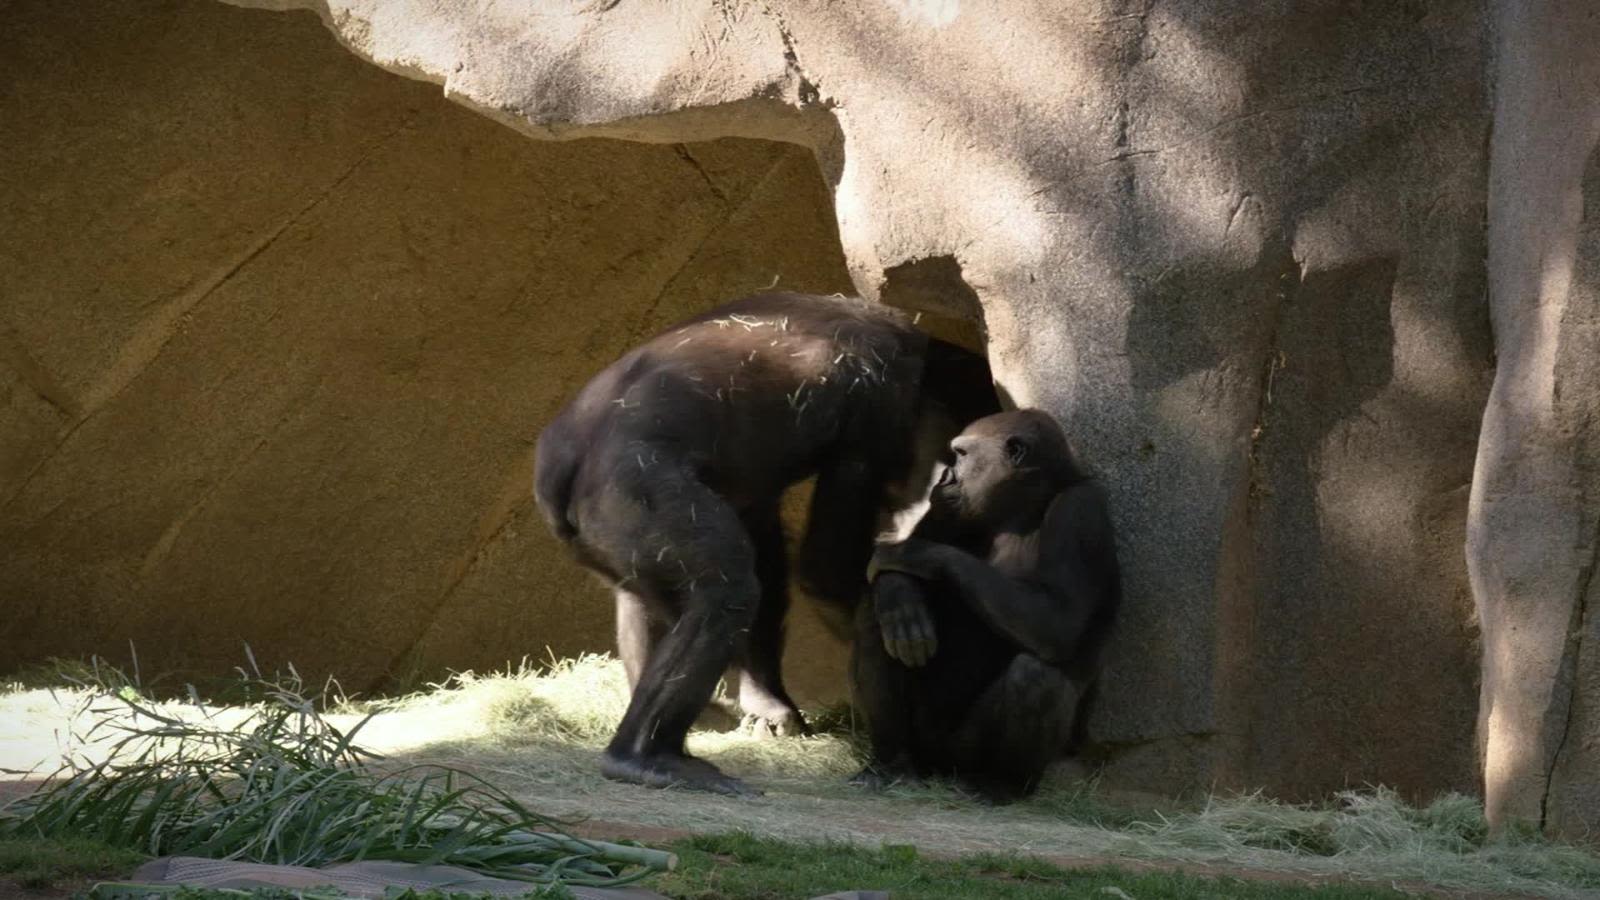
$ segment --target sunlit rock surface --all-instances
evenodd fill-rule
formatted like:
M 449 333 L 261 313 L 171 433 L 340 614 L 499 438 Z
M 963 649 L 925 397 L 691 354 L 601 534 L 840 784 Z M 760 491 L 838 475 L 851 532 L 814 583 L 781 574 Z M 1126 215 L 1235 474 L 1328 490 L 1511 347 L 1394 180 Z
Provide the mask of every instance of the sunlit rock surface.
M 1498 364 L 1483 423 L 1469 519 L 1469 557 L 1482 625 L 1483 687 L 1480 723 L 1488 807 L 1492 820 L 1528 820 L 1577 837 L 1600 835 L 1600 492 L 1600 157 L 1595 150 L 1600 127 L 1600 13 L 1585 3 L 1521 4 L 1495 3 L 1497 78 L 1488 219 L 1490 289 Z

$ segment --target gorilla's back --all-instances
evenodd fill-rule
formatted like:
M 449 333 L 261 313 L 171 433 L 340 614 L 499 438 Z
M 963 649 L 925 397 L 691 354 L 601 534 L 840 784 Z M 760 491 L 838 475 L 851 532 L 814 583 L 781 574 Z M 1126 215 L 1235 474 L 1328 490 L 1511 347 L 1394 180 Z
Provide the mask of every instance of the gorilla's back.
M 811 473 L 822 459 L 852 452 L 873 461 L 909 450 L 926 337 L 893 309 L 852 297 L 767 292 L 732 302 L 674 326 L 617 360 L 588 382 L 539 437 L 535 483 L 540 504 L 556 532 L 571 537 L 566 507 L 576 483 L 614 480 L 630 459 L 643 471 L 661 461 L 690 467 L 698 479 L 736 504 L 772 495 Z

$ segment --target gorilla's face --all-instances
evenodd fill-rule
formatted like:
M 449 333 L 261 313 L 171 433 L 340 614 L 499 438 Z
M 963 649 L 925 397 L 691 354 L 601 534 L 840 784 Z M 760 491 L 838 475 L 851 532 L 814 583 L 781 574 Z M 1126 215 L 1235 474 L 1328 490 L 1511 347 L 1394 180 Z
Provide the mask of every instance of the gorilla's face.
M 932 502 L 960 513 L 962 518 L 999 526 L 1014 514 L 1024 513 L 1030 496 L 1036 496 L 1056 478 L 1066 446 L 1064 436 L 1054 421 L 1035 411 L 1015 411 L 988 416 L 974 422 L 949 444 L 953 457 L 933 490 Z
M 958 507 L 968 515 L 977 518 L 988 518 L 983 515 L 987 502 L 1003 491 L 1005 485 L 1012 476 L 1018 447 L 999 436 L 964 433 L 952 441 L 950 447 L 953 456 L 934 490 L 940 500 Z

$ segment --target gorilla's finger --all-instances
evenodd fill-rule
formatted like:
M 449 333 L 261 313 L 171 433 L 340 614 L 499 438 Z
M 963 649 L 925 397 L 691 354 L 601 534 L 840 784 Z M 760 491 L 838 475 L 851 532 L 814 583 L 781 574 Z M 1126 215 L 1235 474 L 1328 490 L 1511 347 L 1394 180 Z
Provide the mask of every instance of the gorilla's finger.
M 903 641 L 911 641 L 917 637 L 917 615 L 911 610 L 902 610 L 894 616 L 894 635 Z
M 926 657 L 931 658 L 935 653 L 938 645 L 936 628 L 930 617 L 923 615 L 918 623 L 918 638 L 925 646 Z
M 904 662 L 902 655 L 902 649 L 900 641 L 886 629 L 883 633 L 883 645 L 886 652 L 891 658 L 899 662 Z
M 920 665 L 917 660 L 913 643 L 907 641 L 902 641 L 898 643 L 899 653 L 898 659 L 904 665 L 911 668 L 916 668 Z
M 916 667 L 916 657 L 914 643 L 906 636 L 902 635 L 896 639 L 896 659 L 904 665 L 910 667 Z
M 901 641 L 901 645 L 903 654 L 903 661 L 908 667 L 917 668 L 921 666 L 924 661 L 921 657 L 917 642 L 908 638 Z
M 925 611 L 919 608 L 912 608 L 907 610 L 904 620 L 903 631 L 905 638 L 912 641 L 920 641 L 924 638 L 925 624 Z
M 918 661 L 917 653 L 913 642 L 902 637 L 894 640 L 892 644 L 887 648 L 891 656 L 903 665 L 913 668 L 919 667 L 922 663 Z
M 914 639 L 909 642 L 910 651 L 913 658 L 912 667 L 919 668 L 925 666 L 928 661 L 929 657 L 926 644 L 919 639 Z
M 914 620 L 908 623 L 907 632 L 904 639 L 912 659 L 911 665 L 918 668 L 925 666 L 931 657 L 927 643 L 917 621 Z

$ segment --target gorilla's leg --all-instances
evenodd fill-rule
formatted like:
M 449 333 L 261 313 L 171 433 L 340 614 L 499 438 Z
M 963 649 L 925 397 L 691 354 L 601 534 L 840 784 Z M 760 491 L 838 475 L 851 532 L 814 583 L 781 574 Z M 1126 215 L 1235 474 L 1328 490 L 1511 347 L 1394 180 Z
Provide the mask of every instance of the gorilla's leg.
M 640 595 L 625 588 L 614 588 L 616 599 L 616 615 L 618 654 L 623 663 L 631 695 L 636 688 L 651 651 L 665 632 L 667 625 L 665 611 L 656 609 Z M 726 732 L 739 725 L 743 712 L 736 702 L 720 696 L 713 699 L 696 718 L 695 727 Z M 740 669 L 736 666 L 725 675 L 737 680 Z
M 1019 653 L 1002 675 L 979 697 L 952 740 L 958 778 L 993 802 L 1009 802 L 1033 792 L 1048 764 L 1063 754 L 1070 738 L 1079 689 L 1062 671 L 1029 654 Z
M 617 587 L 614 591 L 616 603 L 616 626 L 618 653 L 623 663 L 631 693 L 636 690 L 641 675 L 653 647 L 660 639 L 665 629 L 658 617 L 652 616 L 648 603 L 642 596 L 625 588 Z
M 756 575 L 761 587 L 761 601 L 742 651 L 739 655 L 739 705 L 745 716 L 745 724 L 753 728 L 758 736 L 766 734 L 785 736 L 809 733 L 801 714 L 782 684 L 782 661 L 784 638 L 784 621 L 789 604 L 788 573 L 784 535 L 777 507 L 770 506 L 747 513 L 743 519 L 754 546 Z
M 901 778 L 916 777 L 915 766 L 911 757 L 915 737 L 913 731 L 916 714 L 914 692 L 917 673 L 889 655 L 872 601 L 860 603 L 856 616 L 856 629 L 850 663 L 850 683 L 853 709 L 865 719 L 870 746 L 868 763 L 850 782 L 859 786 L 878 788 Z M 902 588 L 915 590 L 916 581 L 898 578 Z
M 722 498 L 684 471 L 663 463 L 647 467 L 636 460 L 650 457 L 630 451 L 612 470 L 617 474 L 581 503 L 585 549 L 604 561 L 608 569 L 639 580 L 639 595 L 659 599 L 678 616 L 647 655 L 626 713 L 604 755 L 601 771 L 610 778 L 661 787 L 675 785 L 732 794 L 751 793 L 742 782 L 683 752 L 687 730 L 713 694 L 716 683 L 741 648 L 755 618 L 761 598 L 752 544 L 734 510 Z

